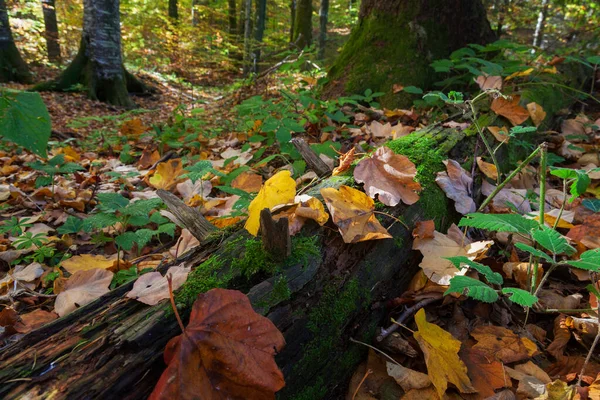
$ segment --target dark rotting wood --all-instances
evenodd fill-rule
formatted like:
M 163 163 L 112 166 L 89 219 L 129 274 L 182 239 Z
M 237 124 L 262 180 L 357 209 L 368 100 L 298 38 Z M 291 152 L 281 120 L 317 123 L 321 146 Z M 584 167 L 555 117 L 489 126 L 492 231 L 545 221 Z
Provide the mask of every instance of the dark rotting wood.
M 188 229 L 195 238 L 202 242 L 210 232 L 217 230 L 197 209 L 188 206 L 175 195 L 165 190 L 160 189 L 156 191 L 158 195 L 167 206 L 169 210 L 176 218 L 179 225 Z
M 274 220 L 269 209 L 266 208 L 260 211 L 260 225 L 263 248 L 268 253 L 276 260 L 285 259 L 291 255 L 291 238 L 289 232 L 289 224 L 287 218 L 281 218 L 277 221 Z

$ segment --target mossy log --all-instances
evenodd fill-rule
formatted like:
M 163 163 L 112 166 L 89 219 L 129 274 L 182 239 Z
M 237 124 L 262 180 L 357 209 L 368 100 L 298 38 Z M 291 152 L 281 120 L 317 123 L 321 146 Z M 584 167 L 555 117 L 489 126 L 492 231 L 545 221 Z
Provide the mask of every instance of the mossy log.
M 385 318 L 389 310 L 379 305 L 403 292 L 416 271 L 420 256 L 411 250 L 412 232 L 386 216 L 381 218 L 394 238 L 346 245 L 333 225 L 325 227 L 305 226 L 302 236 L 292 238 L 292 255 L 283 262 L 277 262 L 262 250 L 261 241 L 248 235 L 244 230 L 211 233 L 201 246 L 179 261 L 196 266 L 185 285 L 176 294 L 176 302 L 184 318 L 198 294 L 215 287 L 235 288 L 247 293 L 255 309 L 272 320 L 284 335 L 287 345 L 275 359 L 285 375 L 286 386 L 277 396 L 281 399 L 304 399 L 337 398 L 344 393 L 353 370 L 365 354 L 366 348 L 350 342 L 350 338 L 370 342 L 377 333 L 377 326 L 389 325 Z M 0 399 L 34 398 L 75 399 L 146 399 L 164 369 L 162 354 L 167 340 L 180 333 L 170 306 L 164 303 L 149 307 L 123 296 L 133 285 L 129 283 L 66 316 L 24 336 L 17 342 L 4 349 L 0 355 Z M 403 220 L 411 228 L 419 220 L 434 219 L 440 230 L 457 219 L 453 206 L 432 180 L 435 172 L 443 167 L 442 160 L 448 156 L 461 161 L 472 155 L 474 141 L 464 133 L 450 129 L 432 128 L 389 143 L 389 147 L 410 157 L 418 165 L 419 177 L 424 187 L 420 201 L 410 207 L 400 206 L 384 210 Z M 321 187 L 338 187 L 342 184 L 353 185 L 352 176 L 339 176 L 326 179 L 308 192 L 317 196 Z

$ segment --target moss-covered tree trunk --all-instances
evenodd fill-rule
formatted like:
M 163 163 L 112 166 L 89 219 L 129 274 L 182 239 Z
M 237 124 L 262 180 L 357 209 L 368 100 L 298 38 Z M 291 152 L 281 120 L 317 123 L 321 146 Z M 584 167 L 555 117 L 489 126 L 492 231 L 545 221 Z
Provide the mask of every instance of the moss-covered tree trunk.
M 382 100 L 386 106 L 406 105 L 410 100 L 407 94 L 402 92 L 394 95 L 392 88 L 394 84 L 427 88 L 436 80 L 429 65 L 433 60 L 447 57 L 453 51 L 471 43 L 483 44 L 494 40 L 495 36 L 486 17 L 486 12 L 480 0 L 362 0 L 358 23 L 354 28 L 349 39 L 329 72 L 331 83 L 326 89 L 326 95 L 334 96 L 344 93 L 361 93 L 367 89 L 386 93 Z
M 0 82 L 7 82 L 12 81 L 26 83 L 30 81 L 31 77 L 27 65 L 22 58 L 14 42 L 8 16 L 7 8 L 5 0 L 0 0 Z
M 312 0 L 297 0 L 296 4 L 293 42 L 301 49 L 312 44 L 312 12 L 313 14 Z
M 417 269 L 420 255 L 412 249 L 412 231 L 386 217 L 383 225 L 390 225 L 391 239 L 345 244 L 333 224 L 324 229 L 315 225 L 304 227 L 303 236 L 292 238 L 292 255 L 284 261 L 273 260 L 263 251 L 260 239 L 252 238 L 243 230 L 225 238 L 220 231 L 189 256 L 174 263 L 195 266 L 183 288 L 176 293 L 175 299 L 184 319 L 197 295 L 215 287 L 227 287 L 246 292 L 256 311 L 270 318 L 284 335 L 287 344 L 276 359 L 286 378 L 286 386 L 278 395 L 278 399 L 311 400 L 340 398 L 355 368 L 366 352 L 366 347 L 349 342 L 351 337 L 368 343 L 375 337 L 378 326 L 387 326 L 385 300 L 399 295 L 405 290 Z M 0 352 L 0 399 L 40 398 L 52 394 L 54 399 L 91 398 L 146 399 L 165 367 L 162 356 L 167 340 L 181 332 L 167 303 L 149 307 L 123 296 L 133 285 L 128 284 L 28 335 Z M 417 166 L 418 178 L 424 187 L 420 201 L 410 207 L 398 206 L 384 210 L 401 218 L 411 229 L 417 221 L 435 219 L 439 231 L 458 219 L 453 206 L 434 182 L 435 172 L 444 168 L 442 160 L 448 157 L 460 160 L 472 154 L 473 135 L 450 129 L 432 128 L 389 143 L 390 149 L 408 156 Z M 320 187 L 338 187 L 342 184 L 353 184 L 350 176 L 329 177 L 307 193 L 318 197 Z M 158 269 L 164 273 L 169 266 L 164 265 Z
M 49 61 L 59 63 L 61 62 L 61 53 L 60 49 L 58 25 L 55 6 L 55 0 L 42 0 L 42 5 L 45 29 L 45 36 L 47 47 L 47 52 Z
M 78 85 L 85 87 L 90 98 L 118 106 L 131 107 L 135 105 L 128 93 L 143 93 L 148 90 L 141 82 L 125 70 L 122 59 L 119 4 L 119 0 L 84 0 L 84 19 L 82 36 L 79 50 L 75 58 L 67 68 L 56 80 L 38 85 L 34 90 L 46 90 L 65 91 L 72 90 Z
M 174 21 L 177 21 L 179 17 L 178 10 L 178 0 L 169 0 L 168 5 L 168 17 Z

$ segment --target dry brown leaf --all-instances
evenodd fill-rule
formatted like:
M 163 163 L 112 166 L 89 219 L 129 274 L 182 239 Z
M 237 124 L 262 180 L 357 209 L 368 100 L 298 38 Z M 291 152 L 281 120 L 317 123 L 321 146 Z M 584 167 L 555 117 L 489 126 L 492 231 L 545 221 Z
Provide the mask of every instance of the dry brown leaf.
M 425 360 L 429 376 L 436 389 L 438 396 L 443 397 L 450 382 L 462 393 L 472 393 L 476 392 L 467 374 L 467 368 L 458 355 L 461 345 L 460 341 L 453 338 L 451 334 L 434 324 L 427 322 L 424 309 L 420 309 L 415 316 L 415 320 L 418 330 L 414 332 L 414 336 L 425 356 Z
M 440 400 L 440 396 L 438 394 L 435 387 L 431 386 L 426 388 L 420 389 L 413 389 L 409 391 L 403 396 L 402 395 L 401 400 L 425 400 L 423 399 L 432 400 Z
M 514 95 L 511 100 L 507 100 L 502 97 L 495 98 L 492 102 L 491 108 L 495 113 L 504 117 L 508 119 L 514 126 L 522 124 L 525 121 L 530 117 L 529 113 L 526 109 L 519 105 L 520 99 L 520 95 Z
M 432 381 L 428 375 L 397 364 L 389 362 L 386 363 L 388 375 L 394 379 L 402 388 L 406 392 L 413 389 L 422 389 L 432 385 Z
M 488 126 L 488 130 L 490 131 L 497 141 L 502 143 L 504 142 L 508 142 L 510 138 L 509 133 L 506 127 Z
M 585 245 L 587 248 L 592 249 L 600 248 L 600 213 L 595 213 L 585 218 L 582 224 L 574 227 L 568 232 L 566 236 Z
M 510 212 L 511 210 L 510 204 L 514 205 L 521 213 L 526 214 L 531 212 L 531 206 L 527 196 L 528 196 L 528 191 L 524 189 L 516 189 L 505 187 L 499 191 L 491 202 L 489 206 L 495 213 Z M 481 189 L 484 196 L 489 196 L 496 188 L 496 186 L 486 181 L 483 181 Z
M 389 206 L 395 206 L 401 201 L 408 205 L 413 204 L 420 199 L 417 193 L 421 191 L 421 185 L 414 180 L 417 172 L 415 165 L 405 156 L 396 154 L 389 148 L 382 146 L 375 151 L 372 156 L 364 159 L 359 162 L 354 171 L 354 177 L 357 182 L 364 183 L 364 190 L 373 200 L 377 194 L 380 202 Z
M 527 363 L 516 365 L 514 368 L 515 370 L 534 377 L 545 384 L 550 384 L 551 380 L 548 374 L 538 366 L 531 361 L 525 362 Z
M 535 343 L 525 337 L 521 337 L 508 329 L 497 326 L 478 326 L 470 334 L 479 342 L 472 347 L 483 352 L 488 356 L 499 360 L 505 363 L 509 363 L 526 360 L 539 352 Z
M 343 154 L 339 157 L 339 166 L 335 168 L 334 169 L 332 173 L 333 177 L 339 175 L 349 169 L 350 169 L 351 165 L 354 161 L 355 157 L 355 151 L 356 151 L 354 147 L 352 147 L 349 151 Z
M 186 268 L 183 263 L 177 266 L 170 267 L 163 277 L 160 272 L 155 271 L 144 274 L 136 280 L 131 291 L 127 293 L 126 297 L 134 299 L 148 305 L 154 305 L 163 300 L 169 298 L 169 288 L 167 276 L 171 276 L 172 282 L 172 290 L 176 290 L 184 284 L 191 269 L 191 267 Z
M 386 394 L 392 396 L 396 393 L 398 397 L 402 393 L 402 389 L 394 382 L 393 378 L 389 376 L 387 372 L 385 359 L 370 348 L 369 350 L 367 360 L 360 365 L 355 371 L 348 387 L 346 398 L 348 400 L 376 400 Z
M 342 235 L 344 242 L 349 243 L 353 243 L 370 240 L 392 238 L 385 228 L 384 229 L 374 215 L 374 201 L 364 193 L 348 186 L 343 185 L 337 190 L 334 188 L 323 188 L 320 192 L 325 201 L 334 222 Z
M 494 395 L 496 389 L 504 387 L 510 386 L 510 380 L 505 377 L 503 366 L 500 362 L 480 351 L 471 347 L 463 347 L 459 353 L 460 357 L 467 367 L 468 373 L 474 388 L 477 390 L 479 396 L 483 398 L 489 397 Z
M 262 184 L 262 176 L 258 175 L 258 174 L 246 171 L 237 176 L 231 183 L 231 187 L 239 189 L 249 193 L 254 193 L 258 192 L 261 188 Z
M 471 196 L 472 184 L 473 181 L 469 172 L 465 171 L 458 162 L 450 159 L 444 161 L 447 171 L 442 171 L 437 173 L 436 182 L 445 193 L 447 197 L 455 201 L 455 207 L 456 211 L 464 215 L 476 211 L 476 206 Z
M 109 286 L 112 280 L 114 274 L 106 269 L 97 269 L 81 270 L 74 273 L 65 284 L 64 289 L 57 297 L 55 303 L 55 312 L 62 317 L 95 300 L 110 291 Z
M 531 280 L 528 273 L 530 268 L 528 262 L 508 262 L 504 263 L 502 268 L 504 273 L 507 278 L 511 278 L 515 280 L 519 285 L 523 289 L 528 290 Z M 540 282 L 544 272 L 542 264 L 538 264 L 537 285 Z
M 36 329 L 58 318 L 57 314 L 53 312 L 49 312 L 41 309 L 37 309 L 29 313 L 24 314 L 20 316 L 21 324 L 14 328 L 20 333 L 27 333 Z
M 434 237 L 435 226 L 435 222 L 432 220 L 427 220 L 425 221 L 417 221 L 414 229 L 412 233 L 413 238 L 426 239 L 430 239 Z
M 581 301 L 583 297 L 581 294 L 577 293 L 565 296 L 563 294 L 551 289 L 542 289 L 538 295 L 539 300 L 540 304 L 546 308 L 551 309 L 576 309 L 580 308 Z
M 571 338 L 571 332 L 567 324 L 567 320 L 568 316 L 561 314 L 555 318 L 554 323 L 554 339 L 547 348 L 547 352 L 554 356 L 554 357 L 558 359 L 562 357 L 565 349 L 567 345 Z
M 138 117 L 133 119 L 129 120 L 123 122 L 120 128 L 120 133 L 126 136 L 138 136 L 145 132 L 148 129 Z
M 543 122 L 547 115 L 543 108 L 538 104 L 534 102 L 532 102 L 527 104 L 527 109 L 532 120 L 535 126 L 537 127 Z
M 485 162 L 481 157 L 477 157 L 476 160 L 479 168 L 484 174 L 486 176 L 491 179 L 495 181 L 498 179 L 498 171 L 495 165 L 490 163 Z
M 423 255 L 423 259 L 419 265 L 430 280 L 440 285 L 449 285 L 450 279 L 455 276 L 459 275 L 463 275 L 468 271 L 467 267 L 460 270 L 455 267 L 446 257 L 464 256 L 473 259 L 485 253 L 489 247 L 493 244 L 493 241 L 485 241 L 472 243 L 465 246 L 459 244 L 440 232 L 434 231 L 433 238 L 425 238 L 427 239 L 416 238 L 413 243 L 413 250 L 419 250 Z
M 482 91 L 489 90 L 502 90 L 503 81 L 501 76 L 491 76 L 481 75 L 474 79 Z
M 545 371 L 550 375 L 554 377 L 558 376 L 559 377 L 567 382 L 571 382 L 577 379 L 585 361 L 585 357 L 579 356 L 562 356 Z M 600 364 L 590 360 L 586 365 L 582 381 L 588 384 L 592 384 L 596 379 L 597 376 L 600 372 Z
M 181 255 L 198 246 L 200 243 L 191 233 L 188 229 L 182 229 L 181 234 L 176 244 L 169 250 L 169 254 L 174 258 L 176 258 Z

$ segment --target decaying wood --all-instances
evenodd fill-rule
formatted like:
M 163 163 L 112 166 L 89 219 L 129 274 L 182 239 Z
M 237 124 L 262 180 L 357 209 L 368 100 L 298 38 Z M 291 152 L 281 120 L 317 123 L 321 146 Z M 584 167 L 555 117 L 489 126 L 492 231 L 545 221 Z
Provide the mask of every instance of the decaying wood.
M 260 211 L 260 226 L 263 248 L 275 259 L 284 259 L 291 255 L 291 238 L 289 232 L 288 218 L 282 218 L 277 221 L 274 220 L 269 209 L 266 208 Z
M 255 240 L 242 230 L 227 238 L 212 234 L 203 241 L 201 246 L 183 258 L 186 265 L 195 266 L 212 254 L 230 261 L 222 265 L 220 272 L 233 276 L 228 287 L 245 291 L 256 310 L 272 320 L 285 337 L 286 345 L 276 359 L 285 376 L 286 386 L 278 395 L 279 399 L 304 398 L 336 398 L 344 391 L 354 368 L 364 355 L 367 348 L 351 342 L 350 338 L 370 343 L 377 334 L 377 327 L 388 324 L 385 300 L 399 295 L 405 290 L 417 269 L 420 255 L 411 250 L 412 238 L 410 230 L 384 216 L 382 222 L 394 238 L 345 245 L 333 224 L 320 229 L 316 224 L 304 226 L 303 234 L 311 237 L 316 248 L 293 262 L 283 264 L 275 274 L 250 283 L 244 280 L 241 272 L 231 269 L 231 261 L 241 259 L 247 240 Z M 164 370 L 163 351 L 168 340 L 181 332 L 166 302 L 150 307 L 123 296 L 133 285 L 129 283 L 66 316 L 26 335 L 0 352 L 0 399 L 38 399 L 51 397 L 57 399 L 146 399 Z M 418 221 L 430 218 L 418 202 L 410 207 L 400 206 L 387 209 L 390 214 L 401 217 L 410 228 Z M 334 187 L 344 183 L 343 176 L 322 180 L 319 187 Z M 181 309 L 185 323 L 189 311 Z M 448 203 L 448 214 L 452 215 L 453 204 Z M 319 186 L 308 191 L 317 194 Z M 167 265 L 158 268 L 164 273 Z
M 164 190 L 160 189 L 156 191 L 158 195 L 167 206 L 169 210 L 176 218 L 178 222 L 178 225 L 182 226 L 189 230 L 192 235 L 197 239 L 202 242 L 210 232 L 217 230 L 197 209 L 187 206 L 186 204 L 173 194 Z
M 331 174 L 332 170 L 310 147 L 303 139 L 299 138 L 293 138 L 291 141 L 302 157 L 305 161 L 308 167 L 314 171 L 318 176 L 322 177 Z

